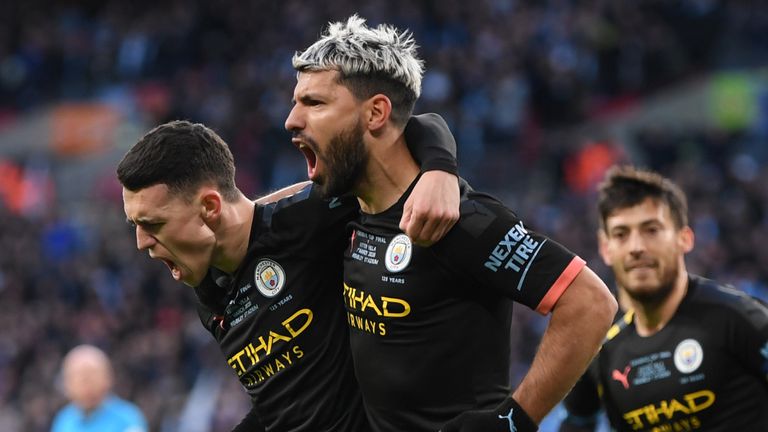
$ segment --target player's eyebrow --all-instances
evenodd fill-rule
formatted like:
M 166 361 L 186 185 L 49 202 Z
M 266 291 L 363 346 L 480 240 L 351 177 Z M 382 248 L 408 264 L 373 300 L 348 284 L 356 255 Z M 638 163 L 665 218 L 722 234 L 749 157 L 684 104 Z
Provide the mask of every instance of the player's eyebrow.
M 129 219 L 131 218 L 126 217 L 126 222 L 129 226 L 134 227 L 138 225 L 143 226 L 151 225 L 159 223 L 159 222 L 152 219 L 141 218 L 141 217 L 135 220 Z
M 296 98 L 292 98 L 291 101 L 294 105 L 299 101 L 303 104 L 308 104 L 312 102 L 313 101 L 320 101 L 324 100 L 320 95 L 313 93 L 306 93 L 299 96 L 301 97 Z

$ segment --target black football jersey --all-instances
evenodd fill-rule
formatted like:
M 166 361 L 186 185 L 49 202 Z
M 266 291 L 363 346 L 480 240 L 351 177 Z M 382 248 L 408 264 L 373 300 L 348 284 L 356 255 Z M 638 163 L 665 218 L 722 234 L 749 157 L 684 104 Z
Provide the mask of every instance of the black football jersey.
M 688 290 L 675 315 L 662 330 L 648 337 L 639 336 L 635 329 L 633 312 L 628 312 L 612 327 L 598 356 L 565 400 L 565 405 L 575 425 L 579 419 L 587 419 L 599 410 L 601 401 L 613 428 L 618 431 L 643 431 L 656 432 L 697 431 L 723 432 L 744 431 L 768 431 L 768 307 L 745 294 L 691 274 L 688 284 Z
M 437 431 L 447 421 L 465 410 L 494 407 L 510 394 L 509 375 L 510 327 L 513 300 L 546 314 L 584 265 L 583 261 L 555 242 L 531 230 L 510 211 L 492 197 L 472 191 L 463 181 L 460 221 L 441 241 L 429 248 L 417 247 L 397 228 L 409 190 L 391 209 L 376 215 L 363 214 L 352 224 L 351 242 L 344 255 L 344 297 L 356 374 L 361 388 L 369 420 L 376 431 Z
M 342 272 L 342 251 L 349 242 L 344 227 L 358 212 L 357 200 L 322 200 L 314 186 L 310 185 L 295 195 L 266 206 L 257 205 L 246 258 L 234 275 L 225 275 L 212 270 L 197 292 L 202 304 L 200 308 L 202 321 L 218 342 L 230 365 L 253 400 L 253 410 L 267 430 L 316 432 L 321 431 L 366 431 L 367 427 L 350 356 L 343 304 L 341 300 Z

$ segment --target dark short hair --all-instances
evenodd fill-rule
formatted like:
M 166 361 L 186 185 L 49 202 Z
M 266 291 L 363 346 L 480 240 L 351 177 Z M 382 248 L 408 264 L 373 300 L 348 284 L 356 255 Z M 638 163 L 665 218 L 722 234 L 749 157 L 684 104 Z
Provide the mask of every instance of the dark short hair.
M 159 184 L 166 184 L 171 192 L 181 195 L 185 199 L 189 199 L 203 184 L 213 184 L 218 188 L 225 200 L 232 201 L 236 199 L 238 191 L 235 185 L 235 168 L 233 155 L 225 142 L 211 129 L 201 124 L 178 120 L 166 123 L 156 127 L 143 136 L 125 155 L 117 166 L 117 176 L 123 187 L 134 192 Z
M 353 95 L 359 100 L 365 100 L 370 98 L 377 94 L 383 94 L 389 98 L 392 106 L 392 110 L 390 116 L 393 123 L 399 126 L 404 126 L 407 122 L 411 115 L 416 101 L 416 97 L 414 93 L 402 83 L 381 73 L 359 73 L 347 75 L 340 71 L 338 77 L 338 83 L 348 88 Z
M 598 187 L 598 208 L 601 228 L 605 230 L 607 218 L 617 210 L 632 207 L 641 203 L 648 198 L 667 205 L 670 211 L 675 227 L 679 229 L 688 225 L 688 209 L 687 200 L 682 190 L 672 181 L 653 171 L 640 169 L 632 166 L 614 166 L 607 171 L 604 180 Z

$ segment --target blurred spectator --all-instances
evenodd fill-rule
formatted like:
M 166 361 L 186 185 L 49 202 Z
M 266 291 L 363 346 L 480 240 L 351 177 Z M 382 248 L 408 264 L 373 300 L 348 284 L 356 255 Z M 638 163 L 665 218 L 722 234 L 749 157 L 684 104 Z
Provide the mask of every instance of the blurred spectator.
M 91 345 L 81 345 L 72 349 L 64 358 L 62 367 L 63 383 L 65 394 L 71 402 L 59 411 L 53 421 L 52 432 L 147 432 L 147 424 L 141 411 L 133 404 L 120 398 L 112 393 L 113 381 L 113 373 L 109 359 L 103 351 Z

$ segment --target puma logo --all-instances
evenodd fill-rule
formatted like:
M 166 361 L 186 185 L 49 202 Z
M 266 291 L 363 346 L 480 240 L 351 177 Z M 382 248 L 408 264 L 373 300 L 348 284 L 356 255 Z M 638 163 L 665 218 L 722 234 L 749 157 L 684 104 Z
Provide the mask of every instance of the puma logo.
M 629 389 L 628 374 L 631 370 L 631 366 L 627 365 L 624 369 L 623 373 L 616 369 L 612 371 L 612 376 L 611 374 L 612 379 L 618 381 L 622 384 L 625 389 Z
M 517 429 L 512 418 L 514 408 L 511 408 L 509 412 L 506 416 L 499 415 L 497 416 L 501 419 L 507 419 L 509 423 L 509 426 L 510 432 L 517 432 Z

